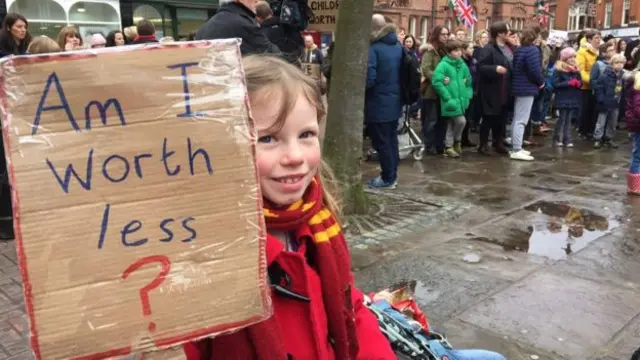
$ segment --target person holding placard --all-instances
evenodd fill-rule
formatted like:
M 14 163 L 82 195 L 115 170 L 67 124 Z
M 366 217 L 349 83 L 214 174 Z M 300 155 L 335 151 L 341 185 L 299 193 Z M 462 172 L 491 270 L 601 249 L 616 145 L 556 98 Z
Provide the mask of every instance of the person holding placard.
M 294 66 L 276 57 L 264 56 L 252 56 L 244 60 L 247 86 L 257 133 L 256 162 L 264 205 L 263 210 L 267 231 L 267 262 L 272 294 L 274 316 L 265 321 L 234 333 L 185 345 L 184 349 L 188 360 L 240 359 L 282 360 L 287 359 L 316 359 L 320 360 L 347 359 L 397 359 L 380 329 L 377 320 L 364 304 L 363 294 L 355 288 L 350 268 L 350 254 L 338 219 L 339 209 L 332 191 L 335 187 L 331 174 L 322 161 L 320 143 L 320 123 L 324 118 L 325 109 L 317 83 Z

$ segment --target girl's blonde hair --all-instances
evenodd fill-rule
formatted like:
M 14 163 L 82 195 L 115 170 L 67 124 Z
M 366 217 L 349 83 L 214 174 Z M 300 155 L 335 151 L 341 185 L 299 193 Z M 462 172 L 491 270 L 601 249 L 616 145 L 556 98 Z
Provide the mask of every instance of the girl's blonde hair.
M 42 35 L 34 38 L 29 45 L 27 49 L 27 53 L 32 54 L 38 54 L 60 52 L 61 49 L 57 42 L 50 38 L 44 35 Z
M 611 64 L 618 63 L 626 63 L 626 59 L 624 55 L 620 54 L 616 54 L 611 57 L 610 62 Z
M 281 103 L 276 120 L 269 131 L 277 132 L 283 127 L 287 118 L 296 105 L 299 95 L 303 95 L 308 102 L 316 109 L 318 122 L 321 128 L 324 124 L 326 112 L 321 91 L 316 80 L 304 73 L 298 68 L 276 57 L 264 55 L 252 55 L 243 58 L 243 63 L 249 97 L 254 104 L 264 101 L 271 101 L 275 98 L 279 98 Z M 327 163 L 323 159 L 318 170 L 324 191 L 323 196 L 325 204 L 337 217 L 341 214 L 335 177 Z
M 83 40 L 81 35 L 76 27 L 72 25 L 70 25 L 62 28 L 59 33 L 58 38 L 58 44 L 60 48 L 60 49 L 64 50 L 65 48 L 66 42 L 66 38 L 71 35 L 75 35 L 79 40 L 79 45 L 83 47 Z
M 475 45 L 480 45 L 480 41 L 483 34 L 487 34 L 487 36 L 489 36 L 489 32 L 486 30 L 481 30 L 477 32 L 476 32 L 474 41 Z

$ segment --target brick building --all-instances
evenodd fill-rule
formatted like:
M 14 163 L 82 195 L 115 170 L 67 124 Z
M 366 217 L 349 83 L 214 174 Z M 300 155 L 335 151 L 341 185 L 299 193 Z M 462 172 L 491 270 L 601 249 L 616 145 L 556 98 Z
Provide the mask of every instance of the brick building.
M 424 40 L 435 25 L 445 25 L 451 29 L 457 28 L 456 18 L 447 0 L 374 0 L 374 11 L 382 14 L 397 24 L 409 34 L 413 34 L 417 39 Z M 492 21 L 509 21 L 513 29 L 521 29 L 527 24 L 537 22 L 534 18 L 535 10 L 535 0 L 471 0 L 471 4 L 475 10 L 478 21 L 472 29 L 474 33 L 479 30 L 488 28 Z
M 596 28 L 602 31 L 604 36 L 611 34 L 618 37 L 637 37 L 639 31 L 638 22 L 640 19 L 640 0 L 594 0 L 590 1 L 558 0 L 554 0 L 551 4 L 551 12 L 556 15 L 553 24 L 553 29 L 569 31 L 574 36 L 582 29 L 586 27 Z

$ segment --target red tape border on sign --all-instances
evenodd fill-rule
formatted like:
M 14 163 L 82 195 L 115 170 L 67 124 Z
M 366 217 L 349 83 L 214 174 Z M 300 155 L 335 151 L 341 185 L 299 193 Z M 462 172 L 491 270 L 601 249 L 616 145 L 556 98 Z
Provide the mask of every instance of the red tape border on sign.
M 16 188 L 11 186 L 13 216 L 17 254 L 22 281 L 26 308 L 29 320 L 30 334 L 30 342 L 35 358 L 41 360 L 41 356 L 31 284 L 27 268 L 27 258 L 25 253 L 21 229 L 20 216 L 19 194 Z M 254 316 L 244 321 L 198 329 L 186 334 L 169 338 L 155 340 L 155 345 L 159 348 L 164 348 L 205 337 L 208 335 L 250 325 L 261 320 L 262 316 Z M 201 47 L 206 48 L 232 41 L 239 43 L 238 39 L 215 41 L 200 41 L 184 43 L 168 43 L 160 44 L 118 47 L 110 51 L 101 52 L 100 56 L 107 56 L 125 51 L 159 51 L 177 48 Z M 12 120 L 12 114 L 8 113 L 9 106 L 7 94 L 5 90 L 5 74 L 0 70 L 0 104 L 5 120 L 2 127 L 5 155 L 8 159 L 7 163 L 11 184 L 15 184 L 15 179 L 12 158 L 10 138 L 8 134 L 9 126 Z M 98 56 L 93 50 L 83 50 L 77 52 L 36 55 L 14 58 L 8 58 L 0 63 L 1 67 L 8 63 L 16 64 L 71 60 L 89 58 Z M 266 280 L 266 226 L 263 216 L 259 216 L 259 268 L 260 292 L 264 309 L 269 308 L 271 303 L 269 299 L 270 292 Z M 116 356 L 131 354 L 132 346 L 120 348 L 73 358 L 75 360 L 96 360 Z M 248 96 L 245 90 L 245 102 L 249 115 L 249 129 L 252 140 L 249 147 L 254 160 L 256 153 L 255 140 L 255 129 Z M 258 186 L 256 199 L 257 211 L 262 214 L 263 203 L 261 191 Z M 256 183 L 259 183 L 257 166 L 254 161 L 254 174 Z M 241 59 L 239 44 L 236 50 L 239 59 Z M 246 88 L 244 74 L 242 70 L 242 81 Z

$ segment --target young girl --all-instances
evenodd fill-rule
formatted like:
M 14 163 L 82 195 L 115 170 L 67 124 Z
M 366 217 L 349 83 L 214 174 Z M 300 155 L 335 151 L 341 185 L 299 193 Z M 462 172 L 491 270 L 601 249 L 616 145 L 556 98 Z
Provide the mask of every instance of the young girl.
M 582 80 L 576 61 L 576 52 L 573 48 L 567 47 L 561 51 L 560 56 L 555 65 L 555 70 L 553 73 L 552 87 L 555 94 L 555 105 L 559 112 L 559 117 L 554 129 L 553 138 L 554 146 L 574 147 L 571 138 L 571 120 L 576 117 L 580 107 Z
M 634 195 L 640 195 L 640 71 L 637 70 L 629 76 L 626 82 L 625 92 L 626 96 L 626 111 L 625 115 L 627 122 L 627 126 L 630 133 L 633 145 L 632 156 L 628 174 L 628 193 Z M 636 61 L 636 67 L 638 63 L 637 60 L 640 60 L 640 56 Z M 638 352 L 640 355 L 640 348 Z
M 264 204 L 264 212 L 267 229 L 267 259 L 274 312 L 274 316 L 263 322 L 234 333 L 187 344 L 184 350 L 188 360 L 248 359 L 301 360 L 397 359 L 374 317 L 363 304 L 363 295 L 353 285 L 348 248 L 336 217 L 337 209 L 336 201 L 327 190 L 332 183 L 320 175 L 330 172 L 322 170 L 319 128 L 325 112 L 320 91 L 315 82 L 294 66 L 274 57 L 251 56 L 244 59 L 244 66 L 254 122 L 258 137 L 256 148 L 256 161 Z

